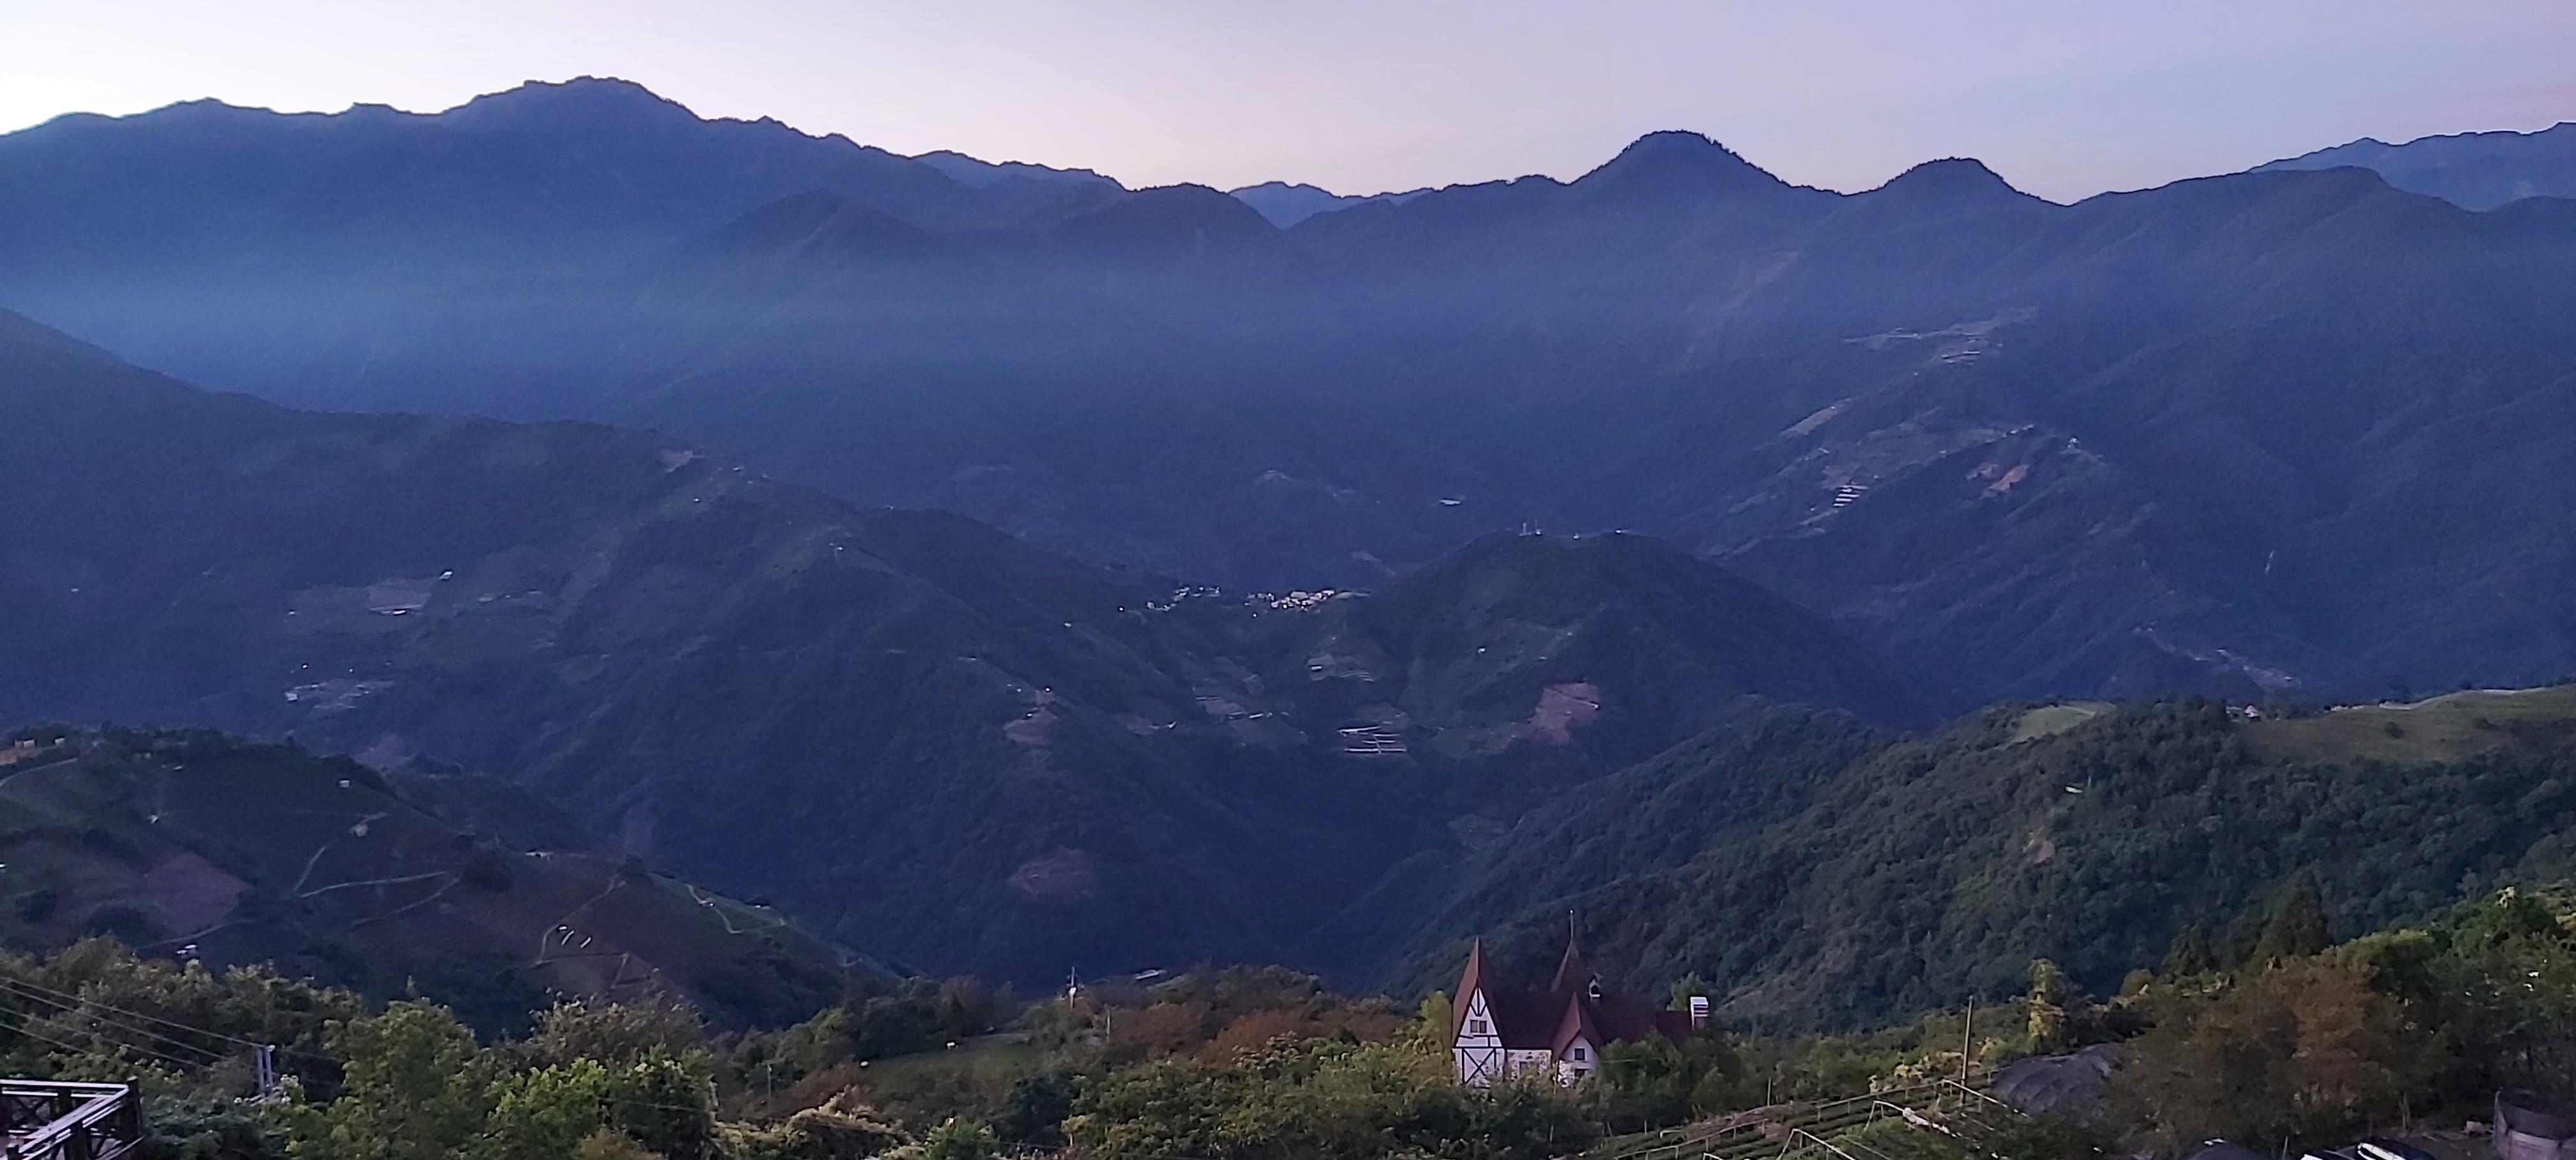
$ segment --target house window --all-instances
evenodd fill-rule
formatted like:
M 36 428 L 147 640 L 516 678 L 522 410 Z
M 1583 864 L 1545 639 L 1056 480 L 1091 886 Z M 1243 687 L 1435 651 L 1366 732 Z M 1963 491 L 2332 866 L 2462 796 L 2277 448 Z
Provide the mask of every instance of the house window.
M 1470 1034 L 1481 1036 L 1489 1034 L 1489 1030 L 1487 1020 L 1480 1018 L 1468 1020 Z
M 1584 1062 L 1587 1058 L 1587 1050 L 1585 1046 L 1577 1045 L 1571 1049 L 1571 1058 L 1576 1062 Z

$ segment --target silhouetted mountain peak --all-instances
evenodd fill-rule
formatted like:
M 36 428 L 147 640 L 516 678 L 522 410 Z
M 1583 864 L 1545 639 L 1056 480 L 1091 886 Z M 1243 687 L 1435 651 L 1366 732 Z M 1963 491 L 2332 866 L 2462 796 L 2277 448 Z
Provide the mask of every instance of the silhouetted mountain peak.
M 614 78 L 583 76 L 560 82 L 529 81 L 507 91 L 479 96 L 441 116 L 453 123 L 477 129 L 540 129 L 578 125 L 588 129 L 610 124 L 643 125 L 692 123 L 701 120 L 695 113 L 635 82 Z
M 1783 182 L 1709 137 L 1686 131 L 1660 131 L 1640 137 L 1610 161 L 1588 173 L 1574 183 L 1575 188 L 1595 191 L 1657 195 L 1744 188 L 1786 188 Z
M 1276 229 L 1256 210 L 1230 195 L 1203 185 L 1183 184 L 1142 189 L 1106 207 L 1069 220 L 1058 231 L 1060 237 L 1083 244 L 1128 243 L 1156 240 L 1186 240 L 1194 246 L 1214 239 L 1272 234 Z
M 2013 187 L 1981 162 L 1972 158 L 1946 158 L 1919 163 L 1872 192 L 1879 195 L 1898 197 L 1913 203 L 1953 205 L 1988 202 L 2013 203 L 2037 200 Z

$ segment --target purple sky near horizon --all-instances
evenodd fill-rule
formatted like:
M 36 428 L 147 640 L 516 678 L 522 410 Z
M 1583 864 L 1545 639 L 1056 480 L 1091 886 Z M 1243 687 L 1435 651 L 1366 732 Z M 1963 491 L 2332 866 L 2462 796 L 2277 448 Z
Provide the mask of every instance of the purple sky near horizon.
M 2025 190 L 2060 200 L 2235 169 L 2368 135 L 2390 140 L 2481 129 L 2533 130 L 2576 117 L 2576 4 L 2568 1 L 2174 0 L 2150 6 L 2084 0 L 1818 3 L 1313 0 L 1298 6 L 1175 0 L 933 0 L 929 2 L 452 0 L 443 4 L 258 0 L 0 0 L 0 132 L 73 111 L 131 113 L 198 96 L 286 110 L 336 110 L 361 100 L 428 112 L 529 79 L 622 75 L 709 116 L 763 116 L 911 154 L 945 147 L 988 158 L 1094 168 L 1137 186 L 1192 181 L 1226 187 L 1284 178 L 1356 193 L 1590 169 L 1642 132 L 1675 127 L 1707 133 L 1790 181 L 1847 190 L 1872 187 L 1922 159 L 1974 155 Z

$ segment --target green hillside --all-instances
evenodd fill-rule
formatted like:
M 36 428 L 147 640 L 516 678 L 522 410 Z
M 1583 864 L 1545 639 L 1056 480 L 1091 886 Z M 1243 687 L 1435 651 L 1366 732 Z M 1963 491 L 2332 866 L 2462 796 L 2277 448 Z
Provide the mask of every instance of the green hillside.
M 109 934 L 149 955 L 195 958 L 217 965 L 264 963 L 383 997 L 425 987 L 485 1025 L 513 1026 L 551 995 L 639 1000 L 658 994 L 688 1000 L 728 1024 L 790 1021 L 838 995 L 849 972 L 884 972 L 802 932 L 772 911 L 715 894 L 625 860 L 576 849 L 530 848 L 514 834 L 463 827 L 426 809 L 362 764 L 282 746 L 246 744 L 210 733 L 89 733 L 22 729 L 0 741 L 0 945 L 22 950 L 58 947 L 89 935 Z
M 1066 971 L 1260 960 L 1339 967 L 1377 948 L 1327 945 L 1315 931 L 1420 858 L 1450 857 L 1467 834 L 1654 753 L 1748 704 L 1809 701 L 1884 720 L 1930 720 L 1939 702 L 1816 615 L 1673 547 L 1633 537 L 1492 537 L 1377 594 L 1227 592 L 1053 554 L 953 514 L 859 508 L 642 433 L 588 425 L 298 412 L 193 389 L 0 313 L 0 424 L 44 434 L 0 459 L 0 719 L 189 724 L 357 755 L 388 769 L 419 760 L 501 777 L 610 844 L 709 887 L 769 902 L 835 941 L 929 969 L 1046 985 Z M 476 797 L 431 787 L 454 815 L 481 817 Z
M 2035 958 L 2051 958 L 2096 993 L 2116 989 L 2126 971 L 2156 965 L 2185 926 L 2200 925 L 2222 950 L 2250 945 L 2259 919 L 2301 875 L 2313 875 L 2339 936 L 2428 914 L 2485 889 L 2576 874 L 2576 689 L 2464 695 L 2405 708 L 2356 709 L 2290 721 L 2243 721 L 2205 701 L 2134 706 L 2034 731 L 2030 709 L 2001 706 L 1922 739 L 1890 739 L 1824 716 L 1783 715 L 1694 742 L 1526 815 L 1484 855 L 1462 861 L 1446 878 L 1440 920 L 1416 934 L 1403 979 L 1442 986 L 1467 936 L 1497 937 L 1507 955 L 1535 965 L 1575 910 L 1595 957 L 1652 986 L 1695 972 L 1719 986 L 1729 1017 L 1766 1026 L 1847 1027 L 2017 989 Z

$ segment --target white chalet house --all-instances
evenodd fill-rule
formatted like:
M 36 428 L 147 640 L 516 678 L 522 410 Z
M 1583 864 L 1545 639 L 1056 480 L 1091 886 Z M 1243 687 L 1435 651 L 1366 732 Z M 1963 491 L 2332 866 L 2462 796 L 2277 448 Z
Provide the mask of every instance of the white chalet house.
M 1537 1074 L 1571 1086 L 1598 1069 L 1601 1051 L 1609 1045 L 1660 1036 L 1678 1042 L 1707 1025 L 1707 999 L 1693 999 L 1690 1012 L 1666 1010 L 1644 1000 L 1606 993 L 1570 940 L 1551 984 L 1544 991 L 1508 987 L 1492 976 L 1480 939 L 1472 948 L 1453 1003 L 1453 1052 L 1459 1083 L 1482 1088 L 1507 1078 Z

